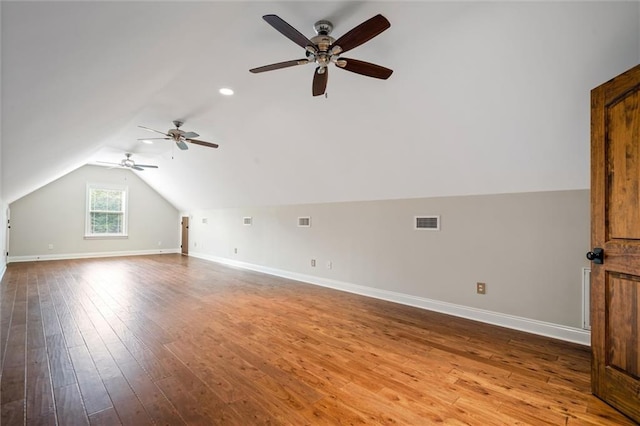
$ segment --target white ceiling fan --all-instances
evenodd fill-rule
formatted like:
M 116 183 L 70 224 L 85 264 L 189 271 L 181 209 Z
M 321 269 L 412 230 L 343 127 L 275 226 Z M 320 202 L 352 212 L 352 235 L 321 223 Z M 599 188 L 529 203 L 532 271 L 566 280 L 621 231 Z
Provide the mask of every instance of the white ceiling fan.
M 167 140 L 171 140 L 175 142 L 179 149 L 184 150 L 188 149 L 186 142 L 212 148 L 218 148 L 219 145 L 214 143 L 193 139 L 199 136 L 199 134 L 192 132 L 185 132 L 179 128 L 185 123 L 179 120 L 174 120 L 173 123 L 176 127 L 175 129 L 169 129 L 166 133 L 161 131 L 142 126 L 137 126 L 143 129 L 166 136 L 162 138 L 140 138 L 141 141 L 157 139 Z
M 102 161 L 97 161 L 97 163 L 107 164 L 111 165 L 115 167 L 129 168 L 138 171 L 144 171 L 145 168 L 159 168 L 155 165 L 151 165 L 137 164 L 131 159 L 132 153 L 125 153 L 125 158 L 119 163 L 106 162 Z

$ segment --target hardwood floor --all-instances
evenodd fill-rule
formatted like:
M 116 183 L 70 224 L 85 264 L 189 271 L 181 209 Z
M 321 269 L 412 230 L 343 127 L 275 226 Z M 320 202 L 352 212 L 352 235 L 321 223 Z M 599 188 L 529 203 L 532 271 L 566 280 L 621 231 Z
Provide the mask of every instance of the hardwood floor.
M 150 256 L 9 264 L 0 288 L 1 424 L 80 425 L 211 424 L 240 425 L 265 424 L 397 424 L 508 425 L 515 424 L 590 425 L 635 424 L 590 394 L 590 351 L 585 347 L 404 306 L 242 270 L 179 255 Z

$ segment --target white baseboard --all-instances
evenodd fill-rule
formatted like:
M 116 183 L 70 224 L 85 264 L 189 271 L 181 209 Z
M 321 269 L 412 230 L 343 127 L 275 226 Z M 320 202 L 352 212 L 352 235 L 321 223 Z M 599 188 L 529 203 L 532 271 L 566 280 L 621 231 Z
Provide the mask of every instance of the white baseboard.
M 281 277 L 366 296 L 433 311 L 535 334 L 588 346 L 590 345 L 590 332 L 587 330 L 510 315 L 441 301 L 385 290 L 314 276 L 267 267 L 201 253 L 189 253 L 189 256 Z
M 6 270 L 6 264 L 2 264 L 1 266 L 0 264 L 0 281 L 1 281 L 3 277 Z
M 124 251 L 99 252 L 85 253 L 50 254 L 44 255 L 14 256 L 7 256 L 7 263 L 55 260 L 79 259 L 86 258 L 114 257 L 125 256 L 147 255 L 154 254 L 180 253 L 182 251 L 178 248 L 172 249 L 160 249 L 146 250 Z

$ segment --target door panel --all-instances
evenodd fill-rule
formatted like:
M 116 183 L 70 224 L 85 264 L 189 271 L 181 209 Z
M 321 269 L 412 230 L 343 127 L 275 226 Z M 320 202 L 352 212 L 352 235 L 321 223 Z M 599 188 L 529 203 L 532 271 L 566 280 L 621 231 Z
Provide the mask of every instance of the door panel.
M 640 312 L 640 86 L 640 65 L 594 89 L 591 94 L 591 229 L 592 247 L 604 248 L 604 263 L 592 263 L 591 288 L 592 355 L 592 392 L 597 396 L 640 423 Z
M 607 311 L 618 313 L 610 316 L 607 325 L 608 346 L 609 352 L 608 356 L 609 360 L 608 364 L 634 377 L 639 378 L 640 353 L 639 348 L 640 341 L 638 334 L 640 319 L 638 312 L 640 292 L 638 289 L 640 278 L 616 273 L 609 273 L 607 282 Z
M 639 203 L 640 163 L 638 131 L 640 127 L 639 106 L 638 100 L 640 96 L 638 92 L 633 92 L 613 105 L 607 108 L 607 130 L 609 134 L 607 172 L 610 180 L 609 187 L 608 217 L 609 221 L 609 238 L 640 239 L 640 214 Z

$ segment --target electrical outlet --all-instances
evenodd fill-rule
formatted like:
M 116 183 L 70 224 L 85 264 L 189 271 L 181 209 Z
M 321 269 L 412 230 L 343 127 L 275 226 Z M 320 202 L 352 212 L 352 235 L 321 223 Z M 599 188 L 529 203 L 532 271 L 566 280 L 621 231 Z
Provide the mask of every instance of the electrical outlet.
M 51 250 L 54 248 L 53 244 L 49 243 L 51 244 L 48 244 L 48 249 Z
M 326 264 L 326 268 L 328 269 L 332 269 L 332 263 L 331 261 L 327 261 Z
M 486 294 L 486 283 L 478 282 L 477 281 L 476 291 L 477 289 L 477 294 Z
M 311 259 L 311 267 L 316 267 L 316 261 L 315 259 Z
M 238 249 L 236 248 L 234 248 L 234 254 L 237 254 L 238 253 Z

